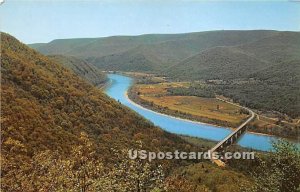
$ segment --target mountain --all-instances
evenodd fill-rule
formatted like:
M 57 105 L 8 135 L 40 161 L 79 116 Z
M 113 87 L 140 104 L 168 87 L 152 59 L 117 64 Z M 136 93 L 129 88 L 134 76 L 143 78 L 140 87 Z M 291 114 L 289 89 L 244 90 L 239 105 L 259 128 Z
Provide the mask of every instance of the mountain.
M 81 145 L 80 137 L 83 131 L 97 150 L 92 154 L 102 161 L 106 165 L 118 162 L 118 158 L 111 149 L 121 150 L 137 147 L 143 143 L 143 149 L 151 151 L 187 150 L 191 146 L 175 135 L 167 133 L 151 124 L 127 108 L 122 106 L 117 102 L 108 97 L 98 89 L 79 77 L 73 72 L 56 62 L 26 46 L 10 35 L 1 32 L 1 44 L 2 48 L 1 61 L 1 174 L 1 188 L 5 191 L 18 191 L 28 189 L 25 191 L 40 191 L 36 187 L 41 183 L 46 184 L 45 175 L 35 176 L 33 180 L 27 176 L 34 171 L 47 174 L 47 179 L 52 173 L 45 173 L 48 164 L 43 164 L 40 171 L 34 162 L 36 158 L 43 158 L 36 161 L 43 161 L 50 155 L 42 155 L 51 153 L 59 155 L 56 159 L 70 155 L 74 147 Z M 79 152 L 78 156 L 69 157 L 69 161 L 82 159 Z M 163 164 L 166 169 L 173 163 L 169 164 Z M 85 149 L 91 145 L 85 145 Z M 30 190 L 26 187 L 34 188 Z
M 57 56 L 50 58 L 39 53 L 23 44 L 13 37 L 5 33 L 1 33 L 1 135 L 1 191 L 104 191 L 143 191 L 152 189 L 165 178 L 166 186 L 172 188 L 175 184 L 175 191 L 186 191 L 186 187 L 199 188 L 206 191 L 227 188 L 231 191 L 238 191 L 241 186 L 249 185 L 249 179 L 244 175 L 228 168 L 224 170 L 208 162 L 204 162 L 198 165 L 197 179 L 203 176 L 204 180 L 200 182 L 192 176 L 185 178 L 173 173 L 179 167 L 183 173 L 186 165 L 195 165 L 196 161 L 172 160 L 154 160 L 150 162 L 128 159 L 127 149 L 142 149 L 149 152 L 196 151 L 205 151 L 209 148 L 202 143 L 198 147 L 189 143 L 177 136 L 166 132 L 153 125 L 130 110 L 108 97 L 98 89 L 67 68 L 62 60 L 72 63 L 71 67 L 77 66 L 72 64 L 79 60 L 73 58 Z M 215 175 L 221 175 L 220 178 L 230 175 L 230 180 L 221 182 L 218 178 L 215 182 Z
M 300 116 L 299 90 L 300 80 L 300 32 L 281 32 L 280 33 L 251 42 L 236 46 L 228 46 L 216 47 L 202 51 L 199 53 L 182 61 L 175 65 L 165 69 L 164 73 L 168 76 L 174 79 L 185 80 L 209 80 L 216 79 L 228 81 L 223 85 L 216 85 L 212 86 L 216 94 L 221 94 L 231 98 L 240 103 L 249 107 L 261 110 L 266 110 L 270 111 L 275 110 L 295 118 Z
M 178 35 L 143 35 L 139 36 L 116 36 L 100 38 L 89 38 L 67 39 L 60 39 L 54 40 L 48 43 L 41 46 L 36 46 L 36 44 L 30 44 L 29 46 L 33 48 L 37 47 L 37 50 L 44 54 L 50 55 L 53 54 L 61 54 L 74 56 L 86 58 L 103 56 L 115 53 L 119 53 L 144 44 L 151 44 L 157 42 L 161 42 L 172 39 L 178 37 Z
M 219 31 L 201 32 L 181 34 L 158 34 L 135 36 L 120 36 L 103 38 L 83 39 L 75 39 L 55 40 L 49 43 L 43 45 L 36 48 L 39 52 L 49 55 L 54 54 L 60 54 L 79 57 L 87 60 L 101 69 L 110 70 L 130 70 L 136 68 L 135 70 L 141 71 L 160 70 L 167 66 L 171 66 L 179 62 L 184 59 L 202 51 L 217 46 L 232 46 L 250 42 L 277 34 L 277 31 L 270 31 L 259 30 L 255 31 Z M 33 47 L 36 45 L 30 45 Z
M 153 72 L 157 72 L 161 70 L 164 65 L 163 61 L 154 54 L 156 53 L 150 52 L 153 50 L 150 50 L 143 46 L 139 46 L 139 47 L 120 53 L 118 53 L 93 59 L 94 60 L 88 60 L 93 63 L 94 63 L 94 65 L 101 69 L 109 71 L 111 70 L 120 71 L 136 71 Z
M 298 97 L 299 93 L 298 89 L 300 82 L 299 72 L 300 60 L 300 32 L 271 31 L 263 30 L 253 30 L 251 31 L 213 31 L 183 34 L 165 35 L 158 35 L 126 36 L 102 38 L 86 39 L 55 40 L 49 43 L 36 47 L 37 50 L 46 54 L 52 54 L 60 52 L 66 55 L 71 55 L 85 59 L 90 63 L 103 70 L 149 72 L 164 75 L 176 80 L 205 80 L 218 79 L 227 81 L 226 87 L 219 87 L 215 88 L 217 94 L 222 94 L 234 99 L 240 103 L 255 108 L 265 110 L 275 110 L 296 117 L 300 116 Z
M 28 45 L 32 48 L 36 49 L 43 46 L 47 44 L 48 43 L 37 43 L 33 44 Z
M 81 59 L 71 56 L 55 55 L 51 55 L 50 58 L 56 62 L 57 62 L 72 70 L 79 76 L 86 80 L 92 84 L 97 86 L 98 85 L 105 83 L 106 78 L 105 74 L 100 71 L 99 69 L 85 61 Z
M 255 77 L 261 79 L 266 79 L 264 73 L 268 73 L 275 78 L 272 73 L 275 73 L 275 69 L 278 71 L 285 71 L 287 66 L 291 63 L 300 61 L 300 32 L 282 32 L 274 35 L 251 42 L 236 46 L 228 46 L 216 47 L 202 51 L 199 53 L 193 56 L 183 60 L 177 64 L 165 70 L 167 74 L 175 78 L 188 79 L 222 79 L 224 80 L 242 78 L 248 78 Z M 281 82 L 286 80 L 290 76 L 282 76 Z M 293 70 L 291 72 L 294 76 L 298 76 L 297 71 Z M 281 74 L 277 73 L 275 74 L 279 75 Z
M 77 46 L 81 46 L 86 45 L 94 41 L 94 39 L 92 38 L 80 38 L 76 39 L 69 39 L 63 40 L 57 39 L 59 40 L 54 40 L 48 43 L 46 43 L 40 44 L 42 43 L 29 44 L 28 46 L 32 48 L 38 49 L 41 53 L 46 54 L 56 54 L 54 55 L 61 54 L 65 54 Z
M 184 80 L 188 79 L 192 80 L 209 79 L 220 79 L 225 80 L 241 78 L 246 78 L 252 73 L 259 71 L 270 64 L 249 55 L 241 50 L 230 47 L 215 47 L 210 49 L 203 51 L 191 57 L 186 59 L 175 65 L 165 69 L 165 73 L 172 78 Z

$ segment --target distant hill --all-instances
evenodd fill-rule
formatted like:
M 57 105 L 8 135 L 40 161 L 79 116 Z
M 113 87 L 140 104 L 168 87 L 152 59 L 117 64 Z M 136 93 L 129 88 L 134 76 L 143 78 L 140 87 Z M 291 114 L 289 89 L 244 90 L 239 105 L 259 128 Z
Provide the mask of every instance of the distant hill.
M 48 43 L 37 43 L 33 44 L 28 45 L 32 48 L 36 49 L 43 46 L 47 44 Z
M 214 79 L 221 79 L 226 80 L 240 78 L 247 78 L 251 74 L 265 68 L 270 63 L 267 63 L 254 57 L 249 55 L 241 50 L 235 48 L 229 47 L 216 47 L 203 51 L 198 54 L 186 59 L 175 65 L 165 69 L 165 73 L 169 76 L 175 79 L 187 80 Z
M 177 64 L 166 69 L 166 73 L 174 78 L 185 79 L 226 79 L 249 78 L 254 77 L 262 79 L 266 77 L 258 74 L 268 73 L 275 78 L 273 75 L 275 68 L 279 71 L 285 69 L 289 63 L 300 61 L 300 32 L 280 32 L 280 33 L 251 42 L 236 46 L 229 46 L 215 47 L 211 49 L 207 49 L 189 58 L 182 60 Z M 286 81 L 287 76 L 282 76 L 281 81 Z M 297 76 L 297 71 L 293 70 L 290 72 Z M 281 75 L 278 72 L 277 75 Z
M 226 85 L 217 85 L 213 88 L 217 94 L 222 94 L 234 99 L 238 102 L 253 108 L 267 110 L 275 110 L 289 115 L 296 118 L 300 116 L 300 93 L 299 89 L 300 83 L 300 32 L 281 32 L 271 36 L 237 46 L 228 46 L 216 47 L 202 51 L 189 58 L 183 60 L 175 65 L 165 69 L 164 73 L 168 76 L 174 79 L 185 80 L 210 80 L 214 79 L 227 80 Z
M 54 40 L 48 43 L 41 46 L 36 46 L 36 44 L 30 44 L 29 46 L 33 48 L 37 47 L 37 50 L 44 54 L 50 55 L 51 54 L 61 54 L 87 58 L 95 57 L 99 57 L 115 53 L 119 53 L 144 44 L 150 44 L 158 42 L 163 42 L 171 39 L 178 38 L 179 35 L 143 35 L 139 36 L 118 36 L 99 38 L 89 38 L 67 39 L 60 39 Z
M 152 52 L 142 45 L 140 46 L 121 53 L 118 53 L 89 60 L 90 62 L 94 63 L 94 65 L 101 69 L 105 70 L 126 71 L 132 71 L 155 72 L 159 72 L 162 68 L 164 65 L 164 61 L 160 58 L 158 58 L 156 54 Z
M 54 54 L 56 55 L 61 54 L 65 54 L 67 53 L 75 47 L 76 47 L 89 44 L 89 43 L 94 41 L 94 39 L 92 38 L 80 38 L 78 39 L 74 39 L 58 40 L 54 40 L 48 43 L 40 44 L 42 43 L 30 44 L 28 45 L 29 47 L 37 49 L 42 53 L 45 54 Z
M 103 38 L 73 39 L 69 39 L 55 40 L 49 43 L 36 47 L 37 50 L 47 55 L 54 54 L 60 54 L 79 57 L 85 59 L 95 65 L 102 69 L 117 70 L 122 70 L 126 69 L 131 70 L 146 71 L 159 69 L 160 70 L 166 66 L 171 66 L 186 58 L 206 49 L 218 46 L 232 46 L 250 42 L 279 33 L 276 31 L 270 31 L 258 30 L 256 31 L 219 31 L 201 32 L 181 34 L 158 34 L 135 36 L 119 36 Z M 108 68 L 111 64 L 112 68 Z M 32 47 L 36 46 L 33 43 Z
M 244 67 L 251 63 L 257 66 L 257 69 L 252 69 L 248 72 L 254 72 L 268 66 L 270 62 L 277 63 L 299 58 L 299 32 L 284 32 L 263 30 L 243 31 L 232 31 L 217 31 L 201 32 L 181 34 L 158 34 L 134 36 L 119 36 L 99 38 L 63 39 L 55 40 L 45 44 L 31 44 L 30 46 L 47 55 L 55 54 L 73 56 L 84 59 L 88 62 L 95 65 L 101 69 L 106 70 L 139 71 L 151 71 L 158 72 L 167 71 L 170 76 L 174 72 L 174 77 L 181 73 L 180 71 L 187 71 L 189 67 L 190 69 L 197 67 L 197 61 L 202 68 L 205 65 L 201 59 L 201 55 L 208 54 L 205 58 L 210 60 L 217 59 L 212 63 L 208 61 L 205 70 L 210 67 L 213 70 L 213 66 L 222 65 L 222 59 L 226 58 L 233 61 L 233 66 L 239 62 L 242 64 L 235 71 L 239 69 L 247 71 Z M 190 78 L 198 79 L 203 77 L 191 75 Z M 182 66 L 188 63 L 188 65 L 186 69 L 181 69 L 180 65 Z M 238 73 L 235 73 L 234 77 L 227 77 L 232 78 L 238 77 Z M 191 73 L 196 73 L 196 71 L 191 71 Z M 195 69 L 198 71 L 202 69 Z
M 100 69 L 96 67 L 81 59 L 71 56 L 55 55 L 51 55 L 50 58 L 59 63 L 62 64 L 68 68 L 72 70 L 78 75 L 89 82 L 94 85 L 99 85 L 104 83 L 106 79 L 106 75 L 100 71 Z
M 85 59 L 99 68 L 105 70 L 150 72 L 160 74 L 176 80 L 205 80 L 218 79 L 227 81 L 227 87 L 219 87 L 215 89 L 218 94 L 223 94 L 234 99 L 239 102 L 250 107 L 266 110 L 275 110 L 296 117 L 300 116 L 300 111 L 296 109 L 299 105 L 298 97 L 300 80 L 299 74 L 300 58 L 300 32 L 287 32 L 260 30 L 248 31 L 215 31 L 169 35 L 147 35 L 127 37 L 115 37 L 88 39 L 55 40 L 47 44 L 37 47 L 36 49 L 46 54 L 52 54 L 59 51 L 66 55 L 71 55 Z M 240 81 L 249 82 L 241 85 Z

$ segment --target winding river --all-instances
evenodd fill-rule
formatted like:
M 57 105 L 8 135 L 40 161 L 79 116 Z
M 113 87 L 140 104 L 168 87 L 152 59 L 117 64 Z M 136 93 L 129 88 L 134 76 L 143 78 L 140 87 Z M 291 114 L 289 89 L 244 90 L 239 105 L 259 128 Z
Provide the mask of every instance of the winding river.
M 207 139 L 215 141 L 219 141 L 226 137 L 232 130 L 228 128 L 220 127 L 215 126 L 193 121 L 177 118 L 163 114 L 152 111 L 141 106 L 136 104 L 127 98 L 127 91 L 132 84 L 133 83 L 133 79 L 129 77 L 117 74 L 107 74 L 111 82 L 109 86 L 106 89 L 106 94 L 112 98 L 120 102 L 124 105 L 130 108 L 140 114 L 140 115 L 154 123 L 156 125 L 169 132 L 177 134 L 185 135 Z M 271 141 L 277 139 L 274 137 L 250 133 L 246 133 L 241 138 L 238 143 L 241 146 L 259 150 L 266 151 L 272 149 Z

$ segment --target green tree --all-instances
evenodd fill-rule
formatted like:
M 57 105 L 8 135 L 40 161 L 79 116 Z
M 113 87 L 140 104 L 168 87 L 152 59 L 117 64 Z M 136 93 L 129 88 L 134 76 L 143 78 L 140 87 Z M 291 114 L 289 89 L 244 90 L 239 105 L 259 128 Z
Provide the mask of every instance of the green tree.
M 300 151 L 299 147 L 295 144 L 285 141 L 280 141 L 273 144 L 274 152 L 269 154 L 265 160 L 261 160 L 260 165 L 260 170 L 253 173 L 255 181 L 255 185 L 251 189 L 247 189 L 246 191 L 257 192 L 294 192 L 299 191 L 300 179 L 299 180 L 300 170 Z
M 128 159 L 127 150 L 121 151 L 112 149 L 112 154 L 119 160 L 113 165 L 103 165 L 103 162 L 96 153 L 96 147 L 85 133 L 80 133 L 80 145 L 74 146 L 72 150 L 68 156 L 64 156 L 58 152 L 48 150 L 35 154 L 29 163 L 19 165 L 11 163 L 5 158 L 1 160 L 4 165 L 4 170 L 14 170 L 5 173 L 14 180 L 5 179 L 2 185 L 4 191 L 22 191 L 33 192 L 37 191 L 78 192 L 96 192 L 118 191 L 122 192 L 133 191 L 149 191 L 153 189 L 161 187 L 163 182 L 164 176 L 163 171 L 161 166 L 154 166 L 139 159 L 135 160 Z M 20 142 L 12 140 L 8 140 L 9 144 L 23 148 Z M 18 166 L 17 171 L 11 168 Z

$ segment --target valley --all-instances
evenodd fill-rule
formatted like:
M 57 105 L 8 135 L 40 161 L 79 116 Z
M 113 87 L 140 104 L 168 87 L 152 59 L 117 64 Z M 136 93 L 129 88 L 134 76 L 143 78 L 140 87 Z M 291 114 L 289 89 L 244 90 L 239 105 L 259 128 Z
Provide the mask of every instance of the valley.
M 227 128 L 211 124 L 207 124 L 202 122 L 189 120 L 185 118 L 177 118 L 176 115 L 169 115 L 165 114 L 160 111 L 146 107 L 144 107 L 132 101 L 128 98 L 127 93 L 128 89 L 132 86 L 133 80 L 132 78 L 123 75 L 115 74 L 109 74 L 108 76 L 112 82 L 111 86 L 105 91 L 109 96 L 116 100 L 120 103 L 130 108 L 145 118 L 168 132 L 180 135 L 194 137 L 215 141 L 219 141 L 223 139 L 233 131 L 229 128 Z M 238 141 L 239 145 L 246 148 L 264 151 L 268 151 L 272 149 L 272 141 L 277 139 L 267 135 L 247 133 Z
M 293 166 L 298 163 L 299 151 L 295 143 L 277 140 L 272 144 L 272 135 L 296 139 L 299 128 L 299 120 L 297 98 L 298 75 L 297 70 L 299 58 L 297 54 L 299 33 L 295 32 L 265 31 L 220 31 L 167 35 L 120 36 L 119 37 L 55 40 L 49 43 L 37 44 L 27 46 L 8 34 L 1 33 L 2 54 L 1 59 L 1 93 L 2 111 L 1 115 L 2 137 L 1 161 L 2 167 L 1 186 L 4 191 L 62 191 L 66 190 L 109 191 L 191 191 L 239 191 L 263 186 L 260 182 L 266 179 L 265 174 L 271 175 L 280 167 L 290 171 L 283 174 L 291 180 L 281 187 L 297 187 L 298 181 L 292 176 L 298 174 L 299 169 Z M 226 168 L 219 167 L 206 160 L 167 160 L 148 162 L 137 160 L 128 160 L 125 152 L 132 148 L 158 152 L 179 150 L 205 152 L 229 134 L 236 127 L 247 118 L 249 114 L 237 106 L 219 100 L 229 100 L 251 108 L 258 114 L 257 119 L 248 126 L 248 130 L 261 134 L 247 133 L 236 143 L 225 150 L 234 152 L 255 151 L 258 156 L 253 160 L 226 160 Z M 268 52 L 253 52 L 253 45 L 272 50 Z M 289 41 L 292 46 L 285 48 L 285 40 Z M 276 59 L 270 59 L 275 53 Z
M 214 31 L 179 34 L 154 34 L 135 36 L 121 36 L 101 38 L 73 39 L 58 39 L 45 44 L 30 45 L 45 55 L 62 54 L 83 59 L 104 71 L 144 72 L 158 75 L 172 81 L 179 81 L 196 82 L 190 87 L 195 91 L 183 90 L 191 95 L 201 91 L 199 81 L 210 83 L 204 94 L 213 94 L 222 95 L 250 108 L 260 110 L 265 112 L 270 111 L 278 112 L 283 119 L 299 119 L 300 112 L 299 99 L 299 86 L 300 78 L 299 74 L 300 52 L 300 32 L 257 30 L 241 31 L 235 30 Z M 177 89 L 173 91 L 181 91 Z
M 138 191 L 147 189 L 164 188 L 170 191 L 179 190 L 183 191 L 190 188 L 197 188 L 205 190 L 227 186 L 232 191 L 237 191 L 245 185 L 249 185 L 251 181 L 246 175 L 228 167 L 226 171 L 204 160 L 187 161 L 167 160 L 148 162 L 136 160 L 128 160 L 126 152 L 129 148 L 145 149 L 151 151 L 170 151 L 174 150 L 189 151 L 205 151 L 210 147 L 204 139 L 201 146 L 195 145 L 183 138 L 165 131 L 146 120 L 118 102 L 106 96 L 103 92 L 81 76 L 75 73 L 74 69 L 65 67 L 65 63 L 60 63 L 35 51 L 8 34 L 1 33 L 1 104 L 1 191 L 79 191 L 114 191 Z M 203 172 L 198 173 L 195 177 L 200 177 L 205 175 L 205 179 L 200 183 L 176 171 L 178 167 L 183 171 L 194 163 L 202 162 Z M 224 176 L 230 174 L 233 179 L 222 182 L 212 180 L 217 172 Z M 153 173 L 160 173 L 156 177 Z M 140 182 L 144 185 L 136 185 Z M 239 183 L 234 182 L 239 179 Z M 123 169 L 119 170 L 120 165 Z
M 232 1 L 192 0 L 7 0 L 0 0 L 0 71 L 0 192 L 300 192 L 300 4 L 293 0 L 236 0 Z
M 216 95 L 207 88 L 212 86 L 212 82 L 177 82 L 167 81 L 163 78 L 156 77 L 155 75 L 144 74 L 144 76 L 140 74 L 136 75 L 131 73 L 126 73 L 136 78 L 136 84 L 129 90 L 129 97 L 134 101 L 148 108 L 164 113 L 175 116 L 221 126 L 234 128 L 239 126 L 248 116 L 248 112 L 232 104 L 226 103 L 224 101 L 231 101 L 233 100 L 220 95 Z M 255 120 L 248 125 L 248 130 L 258 133 L 267 134 L 298 140 L 299 124 L 298 119 L 288 119 L 285 121 L 282 116 L 275 113 L 264 113 L 261 111 L 255 110 L 257 114 Z M 197 84 L 197 89 L 194 88 L 195 84 Z

